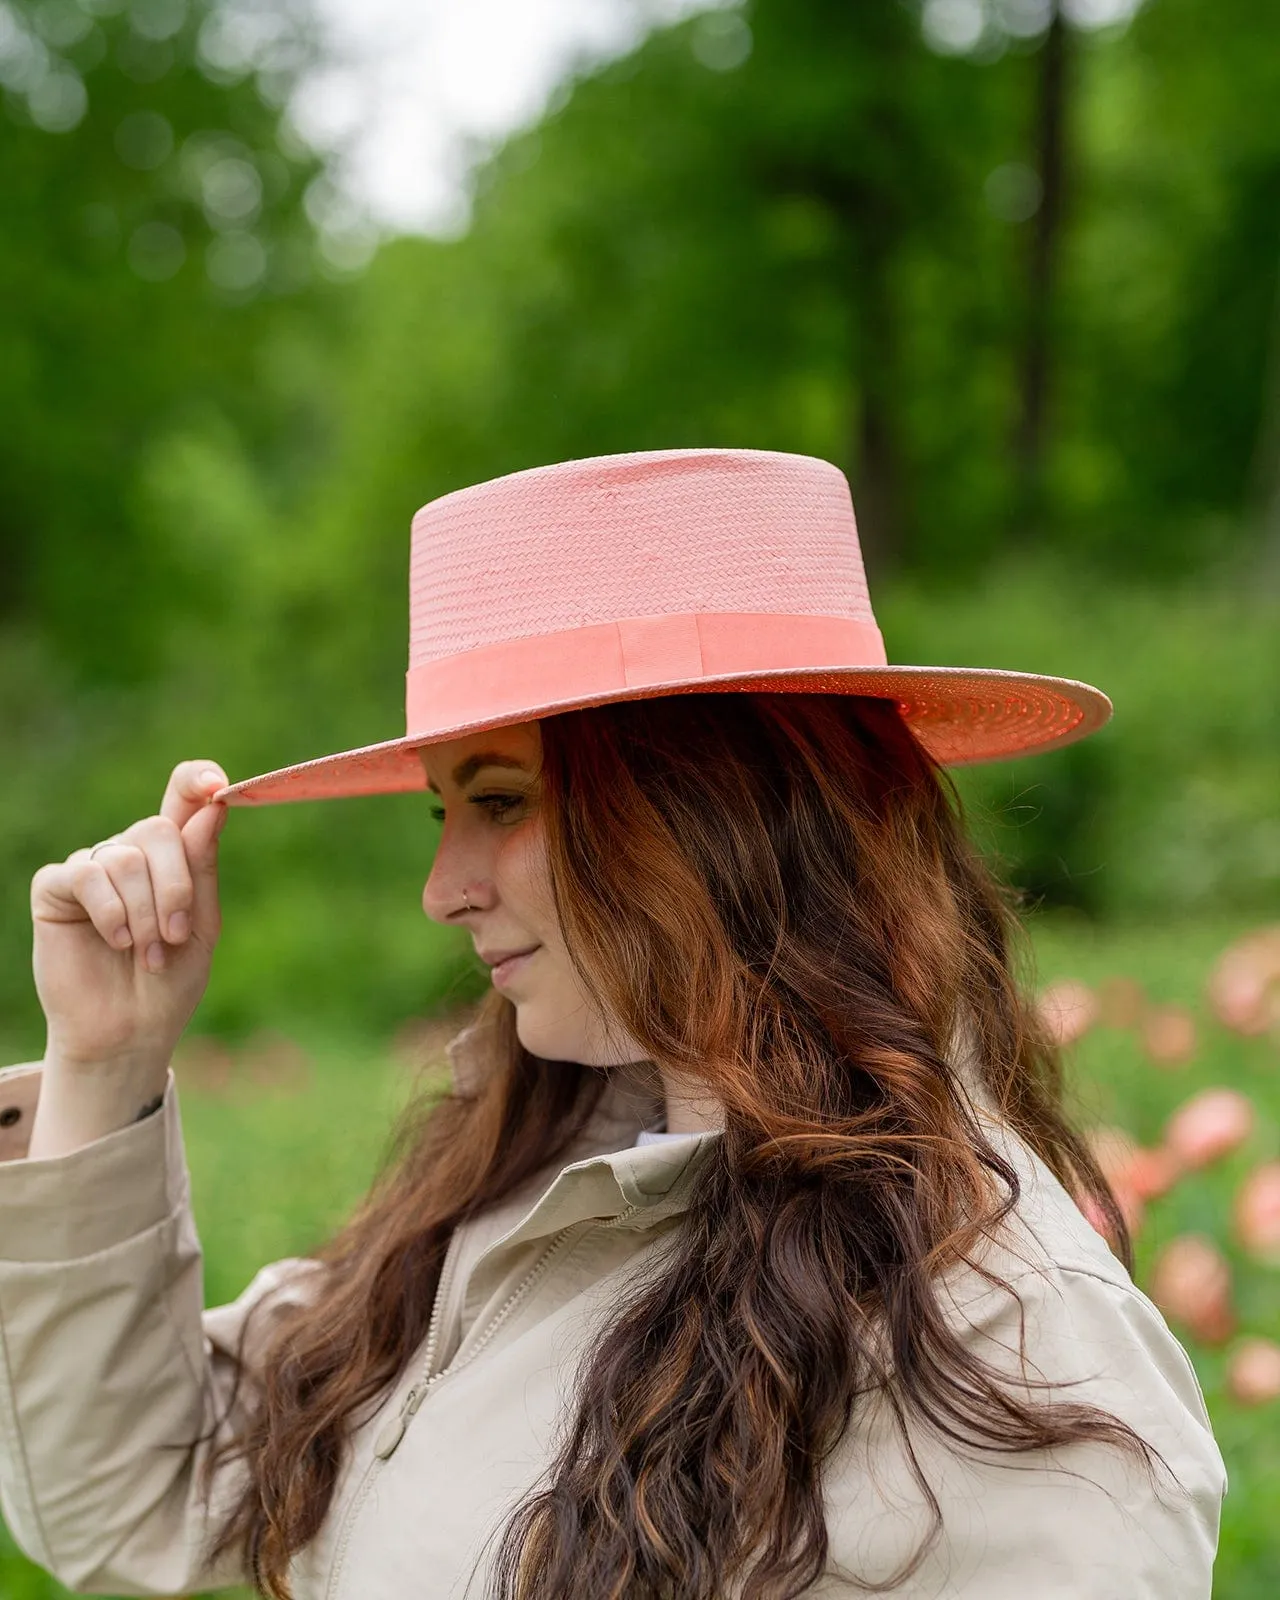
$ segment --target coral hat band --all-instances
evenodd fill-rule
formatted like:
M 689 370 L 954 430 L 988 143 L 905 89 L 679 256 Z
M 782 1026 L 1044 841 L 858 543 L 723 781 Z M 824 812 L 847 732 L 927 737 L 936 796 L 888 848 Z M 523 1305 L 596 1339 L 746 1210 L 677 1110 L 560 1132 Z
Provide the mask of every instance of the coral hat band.
M 417 664 L 406 674 L 406 724 L 409 737 L 476 721 L 491 721 L 537 706 L 616 695 L 630 690 L 689 684 L 707 678 L 788 670 L 886 666 L 887 656 L 880 630 L 873 622 L 845 617 L 770 613 L 700 612 L 636 617 L 503 641 Z

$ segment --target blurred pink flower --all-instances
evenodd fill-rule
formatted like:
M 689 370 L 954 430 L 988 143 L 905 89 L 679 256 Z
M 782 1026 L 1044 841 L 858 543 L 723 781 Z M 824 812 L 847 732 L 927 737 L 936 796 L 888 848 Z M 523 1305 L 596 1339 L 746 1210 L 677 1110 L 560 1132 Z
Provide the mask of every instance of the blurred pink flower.
M 1181 1066 L 1190 1061 L 1195 1054 L 1197 1042 L 1196 1026 L 1191 1013 L 1181 1006 L 1167 1005 L 1149 1009 L 1139 1023 L 1140 1038 L 1147 1055 L 1154 1063 L 1164 1066 Z
M 226 1092 L 230 1087 L 236 1072 L 235 1057 L 226 1045 L 213 1037 L 196 1035 L 183 1039 L 177 1048 L 173 1061 L 173 1068 L 180 1092 L 188 1086 L 197 1091 L 216 1095 Z
M 1253 1255 L 1272 1264 L 1280 1265 L 1280 1161 L 1271 1161 L 1258 1166 L 1243 1182 L 1237 1194 L 1234 1209 L 1235 1229 L 1240 1242 Z
M 1098 1202 L 1091 1195 L 1083 1195 L 1077 1201 L 1078 1208 L 1093 1229 L 1111 1246 L 1116 1242 L 1107 1219 Z M 1136 1220 L 1132 1220 L 1130 1212 L 1117 1197 L 1131 1235 L 1135 1233 L 1140 1225 L 1142 1209 L 1141 1202 L 1133 1196 L 1129 1197 L 1132 1205 L 1136 1207 Z
M 1259 1035 L 1280 1023 L 1280 924 L 1256 930 L 1230 945 L 1221 955 L 1208 980 L 1207 999 L 1214 1014 L 1223 1025 L 1243 1035 Z
M 1242 1094 L 1229 1088 L 1211 1088 L 1194 1095 L 1173 1113 L 1166 1126 L 1164 1146 L 1181 1168 L 1193 1170 L 1205 1167 L 1241 1145 L 1251 1133 L 1254 1122 L 1253 1104 Z
M 1061 1046 L 1070 1045 L 1086 1034 L 1098 1019 L 1099 1007 L 1097 996 L 1091 988 L 1078 980 L 1064 979 L 1049 984 L 1038 996 L 1037 1007 L 1041 1019 L 1054 1041 Z
M 1138 1147 L 1129 1170 L 1128 1181 L 1139 1196 L 1145 1200 L 1157 1199 L 1170 1191 L 1180 1174 L 1181 1168 L 1178 1162 L 1166 1147 L 1152 1148 Z
M 1180 1170 L 1178 1163 L 1164 1149 L 1149 1149 L 1141 1146 L 1122 1128 L 1103 1126 L 1090 1131 L 1088 1141 L 1093 1155 L 1109 1184 L 1131 1232 L 1136 1233 L 1142 1225 L 1145 1202 L 1165 1194 L 1176 1180 Z M 1092 1225 L 1107 1238 L 1108 1232 L 1096 1205 L 1084 1209 Z
M 294 1039 L 273 1030 L 260 1030 L 246 1043 L 239 1071 L 248 1077 L 257 1088 L 277 1090 L 288 1093 L 301 1093 L 309 1089 L 311 1063 L 306 1051 Z
M 1129 1028 L 1138 1024 L 1147 1010 L 1149 1002 L 1144 988 L 1137 980 L 1123 976 L 1114 976 L 1104 980 L 1098 987 L 1099 1021 L 1108 1027 Z
M 1231 1302 L 1230 1268 L 1223 1254 L 1207 1235 L 1187 1234 L 1172 1239 L 1158 1254 L 1153 1265 L 1149 1290 L 1152 1299 L 1165 1315 L 1186 1327 L 1196 1339 L 1206 1344 L 1221 1344 L 1230 1337 L 1235 1328 L 1235 1317 Z
M 1231 1353 L 1227 1361 L 1226 1380 L 1228 1390 L 1238 1402 L 1248 1405 L 1260 1405 L 1280 1397 L 1280 1346 L 1269 1340 L 1255 1337 L 1243 1340 Z
M 1125 1130 L 1115 1126 L 1101 1125 L 1090 1130 L 1086 1136 L 1086 1141 L 1096 1161 L 1110 1182 L 1126 1174 L 1139 1147 L 1131 1135 Z

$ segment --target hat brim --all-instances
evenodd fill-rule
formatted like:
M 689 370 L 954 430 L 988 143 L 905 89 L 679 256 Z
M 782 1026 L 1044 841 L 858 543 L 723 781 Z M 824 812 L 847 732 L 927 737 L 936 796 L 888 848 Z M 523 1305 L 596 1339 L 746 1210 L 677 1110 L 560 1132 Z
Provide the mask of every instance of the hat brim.
M 1102 691 L 1077 680 L 993 669 L 899 666 L 820 667 L 709 677 L 536 705 L 495 718 L 442 727 L 298 763 L 231 784 L 212 797 L 231 805 L 270 804 L 419 791 L 426 789 L 426 774 L 417 753 L 422 748 L 487 730 L 606 703 L 684 693 L 719 692 L 793 692 L 854 694 L 894 700 L 924 748 L 943 766 L 959 766 L 1046 752 L 1078 741 L 1103 726 L 1112 715 L 1112 703 Z

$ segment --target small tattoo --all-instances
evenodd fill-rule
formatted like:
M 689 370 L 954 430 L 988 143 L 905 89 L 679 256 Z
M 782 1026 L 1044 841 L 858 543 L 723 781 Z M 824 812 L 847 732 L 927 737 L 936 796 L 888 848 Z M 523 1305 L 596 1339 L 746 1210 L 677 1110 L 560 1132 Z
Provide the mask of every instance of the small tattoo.
M 161 1108 L 164 1098 L 162 1091 L 141 1108 L 134 1119 L 135 1122 L 140 1122 Z

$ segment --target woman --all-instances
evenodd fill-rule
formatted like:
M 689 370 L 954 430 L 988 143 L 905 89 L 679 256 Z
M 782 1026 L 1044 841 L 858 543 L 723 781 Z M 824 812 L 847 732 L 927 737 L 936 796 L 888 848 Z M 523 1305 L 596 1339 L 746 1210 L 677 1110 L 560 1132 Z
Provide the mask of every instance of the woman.
M 1118 1208 L 1059 1106 L 1057 1063 L 1014 977 L 1015 918 L 968 839 L 942 764 L 1058 745 L 1101 725 L 1110 704 L 1089 686 L 1024 674 L 887 666 L 869 606 L 844 478 L 825 462 L 759 452 L 678 451 L 560 464 L 445 496 L 414 519 L 407 736 L 232 785 L 208 762 L 179 765 L 157 815 L 35 874 L 35 974 L 50 1033 L 43 1067 L 11 1069 L 2 1086 L 30 1127 L 0 1170 L 3 1511 L 24 1549 L 75 1588 L 161 1595 L 251 1580 L 276 1599 L 758 1596 L 1207 1597 L 1225 1480 L 1188 1358 L 1071 1197 L 1096 1205 L 1128 1252 Z M 492 975 L 491 995 L 452 1052 L 453 1093 L 405 1122 L 396 1159 L 346 1229 L 312 1258 L 272 1264 L 233 1305 L 204 1311 L 170 1055 L 204 987 L 218 930 L 216 843 L 229 804 L 423 788 L 434 791 L 444 829 L 422 902 L 429 917 L 466 930 Z

